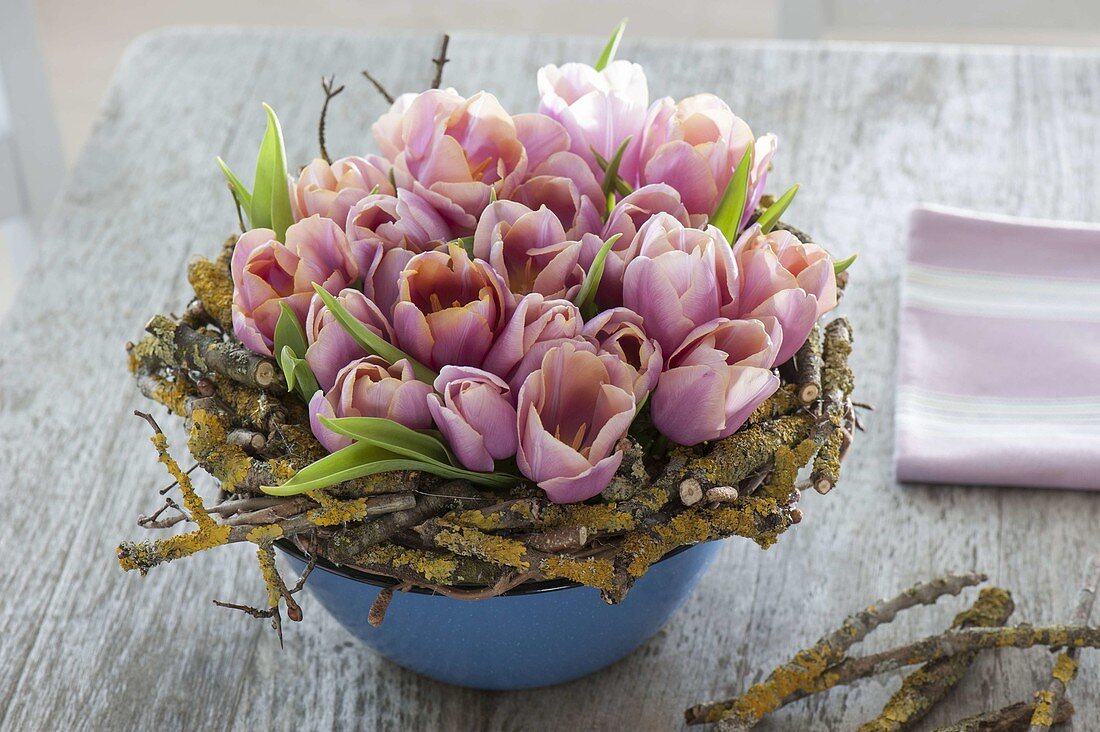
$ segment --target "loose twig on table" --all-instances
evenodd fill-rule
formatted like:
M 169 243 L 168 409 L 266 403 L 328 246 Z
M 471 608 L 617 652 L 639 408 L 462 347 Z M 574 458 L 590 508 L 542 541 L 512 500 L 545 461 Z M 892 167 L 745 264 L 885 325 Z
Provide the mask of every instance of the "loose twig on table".
M 977 656 L 975 652 L 955 655 L 939 661 L 929 663 L 906 677 L 901 687 L 890 699 L 879 716 L 859 727 L 859 732 L 898 732 L 912 727 L 961 680 Z M 1004 625 L 1015 608 L 1010 593 L 1000 588 L 991 587 L 983 589 L 972 607 L 956 616 L 951 628 L 988 627 Z
M 1052 671 L 1052 679 L 1048 688 L 1036 695 L 1035 709 L 1031 718 L 1029 732 L 1044 732 L 1056 723 L 1056 710 L 1060 701 L 1064 698 L 1067 685 L 1076 677 L 1078 648 L 1070 648 L 1058 655 Z M 1072 622 L 1077 625 L 1087 625 L 1091 616 L 1100 580 L 1100 555 L 1096 555 L 1089 560 L 1086 567 L 1084 581 L 1073 614 Z
M 844 660 L 847 650 L 882 624 L 891 622 L 899 612 L 916 606 L 934 604 L 942 595 L 959 593 L 962 589 L 985 581 L 986 575 L 977 573 L 951 574 L 913 586 L 894 598 L 880 601 L 851 616 L 836 630 L 824 636 L 812 647 L 797 654 L 787 663 L 773 671 L 765 681 L 755 685 L 740 697 L 691 707 L 684 713 L 688 724 L 725 721 L 730 729 L 749 729 L 765 716 L 797 697 L 799 693 L 814 688 L 826 670 Z

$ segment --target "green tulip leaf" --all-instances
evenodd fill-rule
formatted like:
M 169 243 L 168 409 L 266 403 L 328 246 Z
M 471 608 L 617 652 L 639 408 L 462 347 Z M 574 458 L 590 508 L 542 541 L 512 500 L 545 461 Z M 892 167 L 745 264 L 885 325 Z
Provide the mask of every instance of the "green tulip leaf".
M 587 272 L 574 302 L 586 319 L 591 316 L 585 312 L 595 310 L 594 302 L 596 294 L 604 273 L 606 258 L 616 242 L 623 234 L 617 232 L 603 244 L 595 256 L 592 263 Z
M 454 458 L 441 439 L 425 432 L 413 430 L 391 420 L 379 418 L 342 418 L 332 419 L 321 417 L 321 421 L 325 426 L 342 435 L 418 462 L 417 469 L 444 477 L 465 479 L 475 483 L 499 487 L 510 486 L 519 480 L 517 475 L 501 472 L 486 473 L 467 470 L 456 465 Z
M 854 254 L 844 260 L 836 261 L 834 263 L 834 273 L 839 274 L 847 270 L 854 262 L 857 258 L 859 254 Z
M 295 313 L 286 302 L 280 302 L 281 312 L 274 333 L 274 344 L 276 352 L 282 352 L 285 347 L 289 346 L 293 355 L 299 358 L 304 358 L 308 343 L 304 330 Z
M 474 236 L 466 236 L 454 240 L 454 242 L 463 247 L 470 259 L 474 258 Z
M 607 163 L 604 173 L 604 179 L 602 185 L 602 192 L 607 201 L 607 209 L 609 213 L 614 206 L 614 193 L 616 189 L 616 183 L 619 179 L 618 172 L 623 156 L 631 140 L 631 136 L 627 136 L 622 142 L 611 158 Z
M 264 493 L 277 496 L 292 496 L 382 472 L 417 469 L 421 469 L 419 462 L 395 454 L 367 443 L 356 442 L 303 468 L 280 486 L 261 486 Z
M 726 188 L 715 212 L 709 222 L 722 231 L 731 246 L 735 241 L 740 229 L 740 224 L 747 199 L 748 191 L 749 174 L 752 166 L 752 146 L 746 150 Z
M 277 355 L 277 360 L 286 380 L 288 389 L 294 391 L 296 383 L 295 372 L 298 359 L 294 354 L 290 346 L 285 346 L 280 350 L 276 351 Z
M 624 197 L 632 193 L 634 189 L 619 176 L 615 177 L 615 187 L 620 197 Z M 608 160 L 593 148 L 590 148 L 595 157 L 597 163 L 601 169 L 606 172 L 609 164 Z
M 361 417 L 328 418 L 320 417 L 321 423 L 338 434 L 385 449 L 397 454 L 416 459 L 425 459 L 452 465 L 454 461 L 445 444 L 433 436 L 416 431 L 395 421 L 383 418 Z
M 293 222 L 289 192 L 285 147 L 279 120 L 270 106 L 265 103 L 264 107 L 268 120 L 267 128 L 259 150 L 249 218 L 252 226 L 273 229 L 279 242 L 284 240 L 286 231 Z
M 277 360 L 287 382 L 288 389 L 294 391 L 304 402 L 308 402 L 320 388 L 315 376 L 307 361 L 294 355 L 290 346 L 284 346 L 279 353 Z
M 799 189 L 799 185 L 795 184 L 761 214 L 756 221 L 764 234 L 769 233 L 778 222 L 780 218 L 789 206 Z
M 594 67 L 596 71 L 602 71 L 607 65 L 613 61 L 627 24 L 628 19 L 623 18 L 616 27 L 596 62 Z
M 495 488 L 506 488 L 515 485 L 519 480 L 518 476 L 501 472 L 481 473 L 455 467 L 433 460 L 410 458 L 364 441 L 358 441 L 301 469 L 286 482 L 279 486 L 262 486 L 262 491 L 270 495 L 291 496 L 379 473 L 406 470 L 417 470 L 450 479 L 460 479 Z
M 216 160 L 232 191 L 235 198 L 242 210 L 251 219 L 250 213 L 252 202 L 252 196 L 247 188 L 231 170 L 221 157 L 217 157 Z
M 434 372 L 376 334 L 349 312 L 338 300 L 319 285 L 314 282 L 314 289 L 337 321 L 352 338 L 367 352 L 378 356 L 391 364 L 405 358 L 411 365 L 417 379 L 429 384 L 433 384 L 438 375 Z

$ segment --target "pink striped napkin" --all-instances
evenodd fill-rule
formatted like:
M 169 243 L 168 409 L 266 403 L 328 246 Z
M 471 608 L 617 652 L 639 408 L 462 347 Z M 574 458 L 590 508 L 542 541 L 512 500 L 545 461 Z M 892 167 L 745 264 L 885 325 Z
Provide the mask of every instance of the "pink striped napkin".
M 897 395 L 895 467 L 899 481 L 1100 489 L 1100 225 L 1019 219 L 937 207 L 918 207 L 911 216 L 900 320 L 899 382 Z

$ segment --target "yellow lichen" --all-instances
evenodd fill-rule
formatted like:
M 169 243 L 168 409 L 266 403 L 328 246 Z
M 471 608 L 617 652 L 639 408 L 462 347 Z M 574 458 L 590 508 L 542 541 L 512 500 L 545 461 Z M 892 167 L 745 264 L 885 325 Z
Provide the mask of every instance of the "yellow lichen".
M 191 418 L 192 425 L 188 439 L 188 448 L 197 461 L 221 482 L 222 489 L 232 493 L 246 477 L 252 464 L 252 459 L 241 447 L 227 443 L 227 426 L 219 416 L 212 412 L 200 408 L 193 410 Z
M 591 533 L 605 532 L 614 533 L 631 530 L 637 523 L 633 515 L 617 509 L 618 504 L 583 504 L 553 505 L 546 508 L 540 522 L 540 528 L 546 529 L 571 525 L 584 526 Z M 646 500 L 646 496 L 638 495 L 635 499 Z M 650 494 L 651 489 L 642 493 Z
M 773 468 L 768 480 L 762 488 L 762 494 L 780 501 L 785 501 L 794 489 L 800 469 L 807 464 L 817 450 L 817 445 L 811 438 L 803 439 L 794 449 L 786 445 L 781 446 L 775 450 L 773 461 Z
M 1057 658 L 1052 671 L 1053 678 L 1063 683 L 1064 685 L 1069 683 L 1073 680 L 1077 673 L 1078 665 L 1075 659 L 1065 653 L 1060 653 Z
M 276 568 L 274 550 L 269 542 L 260 544 L 257 548 L 257 556 L 260 569 L 266 585 L 268 597 L 268 608 L 277 608 L 283 595 L 284 584 Z
M 206 312 L 218 323 L 224 327 L 231 325 L 231 314 L 233 283 L 226 268 L 208 259 L 195 257 L 188 265 L 188 279 L 197 297 L 201 301 Z
M 544 559 L 540 564 L 540 572 L 547 577 L 554 578 L 567 579 L 588 586 L 603 590 L 609 590 L 613 587 L 614 567 L 610 560 L 594 558 L 575 559 L 554 556 Z
M 306 492 L 310 498 L 320 504 L 320 508 L 312 510 L 308 516 L 311 523 L 318 526 L 332 526 L 361 520 L 367 516 L 367 498 L 359 498 L 347 500 L 343 500 L 330 496 L 324 489 Z
M 443 584 L 453 584 L 459 565 L 457 558 L 442 552 L 432 552 L 401 547 L 390 543 L 372 545 L 355 558 L 355 564 L 370 568 L 372 564 L 401 569 L 408 569 L 428 581 Z
M 459 510 L 452 512 L 446 516 L 446 520 L 457 525 L 470 527 L 485 531 L 498 531 L 510 528 L 518 522 L 534 525 L 538 517 L 538 511 L 537 507 L 539 503 L 536 499 L 523 498 L 507 501 L 496 510 L 482 509 Z
M 793 411 L 803 404 L 797 396 L 797 385 L 787 384 L 779 388 L 772 396 L 767 399 L 751 414 L 746 423 L 749 426 L 770 420 Z
M 781 417 L 772 421 L 752 426 L 718 442 L 710 454 L 695 459 L 692 464 L 693 469 L 700 473 L 706 480 L 715 485 L 735 485 L 768 462 L 779 447 L 799 443 L 808 437 L 815 419 L 811 414 L 803 413 Z
M 181 469 L 169 452 L 166 437 L 158 430 L 151 439 L 158 453 L 158 458 L 178 484 L 183 498 L 183 504 L 198 528 L 194 531 L 153 542 L 127 543 L 120 545 L 118 555 L 120 564 L 125 571 L 136 569 L 144 573 L 153 566 L 227 543 L 232 529 L 228 526 L 219 525 L 206 510 L 200 497 L 194 489 L 188 474 Z
M 1029 724 L 1049 727 L 1055 723 L 1054 714 L 1054 692 L 1049 690 L 1043 690 L 1035 694 L 1035 703 L 1033 712 Z
M 246 535 L 246 539 L 252 543 L 261 544 L 271 543 L 277 539 L 281 538 L 284 534 L 282 527 L 276 523 L 253 527 Z
M 527 547 L 523 542 L 503 537 L 491 535 L 469 527 L 459 527 L 455 526 L 442 529 L 436 534 L 434 540 L 437 545 L 455 553 L 474 557 L 498 564 L 525 570 L 530 568 L 530 562 L 526 560 Z

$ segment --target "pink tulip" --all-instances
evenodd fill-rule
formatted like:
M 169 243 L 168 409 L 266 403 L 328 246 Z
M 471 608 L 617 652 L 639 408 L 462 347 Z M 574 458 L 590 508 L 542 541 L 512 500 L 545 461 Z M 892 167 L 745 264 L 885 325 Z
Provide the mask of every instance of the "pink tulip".
M 566 233 L 557 217 L 544 206 L 535 212 L 517 201 L 497 201 L 489 206 L 482 215 L 474 235 L 473 248 L 474 256 L 489 263 L 497 272 L 506 278 L 511 292 L 518 295 L 535 292 L 550 298 L 572 297 L 579 290 L 585 274 L 579 263 L 581 246 L 580 242 L 566 240 Z
M 521 472 L 539 485 L 556 504 L 582 501 L 598 494 L 607 486 L 622 461 L 622 451 L 617 449 L 617 443 L 626 433 L 634 417 L 636 405 L 629 370 L 616 357 L 578 349 L 573 343 L 565 343 L 546 352 L 539 368 L 529 375 L 519 391 L 517 412 L 519 436 L 517 463 Z
M 284 243 L 277 241 L 271 229 L 253 229 L 240 237 L 234 250 L 231 267 L 234 286 L 232 316 L 235 335 L 245 346 L 258 353 L 271 357 L 275 328 L 281 313 L 280 302 L 286 302 L 304 325 L 309 304 L 315 294 L 313 284 L 318 283 L 331 293 L 338 293 L 358 278 L 359 272 L 344 233 L 331 219 L 314 215 L 288 227 Z
M 421 196 L 406 189 L 399 189 L 396 196 L 377 194 L 363 198 L 349 211 L 346 224 L 346 232 L 364 282 L 364 291 L 370 298 L 387 302 L 386 313 L 396 300 L 396 276 L 413 254 L 438 248 L 442 243 L 457 237 L 437 210 Z M 382 266 L 383 259 L 394 249 L 408 250 L 408 255 L 397 255 L 387 258 L 388 266 Z
M 803 243 L 790 232 L 779 230 L 764 235 L 758 226 L 753 226 L 742 234 L 733 250 L 740 269 L 739 317 L 763 318 L 769 316 L 777 318 L 782 330 L 782 341 L 776 363 L 783 363 L 791 357 L 805 341 L 815 321 L 837 305 L 837 289 L 832 259 L 825 250 L 813 243 Z
M 710 227 L 705 231 L 684 227 L 667 214 L 659 214 L 644 225 L 637 235 L 638 254 L 627 266 L 623 279 L 623 305 L 641 316 L 646 333 L 660 344 L 666 359 L 674 352 L 693 329 L 719 317 L 732 308 L 736 295 L 736 268 L 731 257 L 729 246 L 716 228 Z
M 392 319 L 393 310 L 400 296 L 400 278 L 407 265 L 416 254 L 409 249 L 391 249 L 384 252 L 378 249 L 371 269 L 365 273 L 364 290 L 386 316 Z
M 353 439 L 334 433 L 321 423 L 319 418 L 370 417 L 390 419 L 412 429 L 426 429 L 431 427 L 432 420 L 427 401 L 432 387 L 416 379 L 411 365 L 404 358 L 391 365 L 376 356 L 368 356 L 348 364 L 338 372 L 334 385 L 328 392 L 318 391 L 309 403 L 310 422 L 313 433 L 328 451 L 334 452 L 351 444 Z
M 529 170 L 534 170 L 555 155 L 569 150 L 571 144 L 569 135 L 563 126 L 551 117 L 538 113 L 526 113 L 513 116 L 517 137 L 525 149 Z
M 729 436 L 739 429 L 756 408 L 778 388 L 780 380 L 770 369 L 775 357 L 775 347 L 769 335 L 769 324 L 775 330 L 774 322 L 766 324 L 758 320 L 732 320 L 720 318 L 693 330 L 684 343 L 668 360 L 668 367 L 661 376 L 650 402 L 653 422 L 659 431 L 671 440 L 684 445 L 692 445 Z
M 435 370 L 445 365 L 480 367 L 494 339 L 508 318 L 512 297 L 500 275 L 482 260 L 471 260 L 462 245 L 452 243 L 443 251 L 429 251 L 414 256 L 407 263 L 398 280 L 398 299 L 393 309 L 393 326 L 398 346 L 415 359 Z
M 605 267 L 597 295 L 597 303 L 607 308 L 622 304 L 622 282 L 625 268 L 638 253 L 639 242 L 636 238 L 639 229 L 658 213 L 667 213 L 683 225 L 690 225 L 689 215 L 680 201 L 678 192 L 666 185 L 656 184 L 637 189 L 620 200 L 611 211 L 601 236 L 589 238 L 582 247 L 581 264 L 587 270 L 605 241 L 615 235 L 620 235 L 605 258 Z
M 399 189 L 396 196 L 377 194 L 362 198 L 350 210 L 346 220 L 346 233 L 353 248 L 366 245 L 377 245 L 384 249 L 403 248 L 418 253 L 436 248 L 439 244 L 457 238 L 440 214 L 422 197 L 407 189 Z
M 551 349 L 566 342 L 574 342 L 577 349 L 596 350 L 593 346 L 581 339 L 584 324 L 580 312 L 571 301 L 559 299 L 548 299 L 537 293 L 531 293 L 520 299 L 506 326 L 500 333 L 484 361 L 484 368 L 504 378 L 514 390 L 518 389 L 529 374 L 540 366 L 544 355 Z
M 633 389 L 636 400 L 640 403 L 656 386 L 663 367 L 662 349 L 658 343 L 648 338 L 642 326 L 642 317 L 626 308 L 615 308 L 601 312 L 587 322 L 583 330 L 584 336 L 597 344 L 597 353 L 605 353 L 615 356 L 634 371 Z
M 506 198 L 526 173 L 527 163 L 526 152 L 517 135 L 516 125 L 494 96 L 483 91 L 465 100 L 451 90 L 429 90 L 410 100 L 403 98 L 374 127 L 376 140 L 394 164 L 394 175 L 398 187 L 411 189 L 429 201 L 452 227 L 463 234 L 472 231 L 481 212 L 490 201 L 491 190 L 500 198 Z
M 428 408 L 451 449 L 461 464 L 470 470 L 489 472 L 494 469 L 494 461 L 512 457 L 517 450 L 516 413 L 509 387 L 498 377 L 482 370 L 466 367 L 444 366 L 434 384 L 437 393 L 428 397 Z
M 364 157 L 345 157 L 330 164 L 322 159 L 315 159 L 302 170 L 293 189 L 292 196 L 296 221 L 316 214 L 332 219 L 343 226 L 350 208 L 377 187 L 380 193 L 392 194 L 394 190 L 388 176 L 390 165 L 386 160 L 377 156 Z
M 306 351 L 305 358 L 321 388 L 327 392 L 333 387 L 338 372 L 349 363 L 368 355 L 354 340 L 332 314 L 317 294 L 310 303 L 305 322 L 305 332 L 309 346 Z M 390 343 L 393 339 L 392 328 L 375 303 L 360 291 L 348 288 L 341 291 L 336 299 L 355 317 L 369 329 Z
M 545 66 L 538 71 L 538 86 L 540 97 L 539 111 L 561 123 L 570 136 L 572 152 L 586 161 L 598 180 L 603 180 L 603 173 L 592 152 L 592 148 L 606 159 L 610 159 L 627 136 L 632 139 L 623 157 L 619 173 L 627 182 L 636 179 L 641 136 L 648 104 L 648 86 L 643 70 L 639 65 L 624 61 L 614 61 L 598 72 L 586 64 L 570 63 L 559 67 L 552 65 Z
M 639 165 L 639 184 L 664 182 L 678 190 L 687 209 L 694 215 L 713 213 L 735 169 L 747 150 L 754 148 L 754 165 L 750 172 L 748 201 L 745 208 L 746 218 L 754 210 L 762 194 L 768 166 L 775 144 L 774 135 L 767 135 L 755 141 L 748 124 L 733 113 L 726 103 L 712 94 L 700 94 L 675 102 L 670 98 L 660 99 L 653 104 L 645 122 Z
M 524 204 L 534 211 L 544 205 L 555 214 L 566 230 L 567 237 L 571 240 L 576 240 L 587 233 L 598 233 L 603 226 L 603 217 L 606 207 L 600 184 L 584 160 L 570 152 L 557 152 L 536 167 L 532 165 L 532 174 L 512 192 L 511 198 Z

